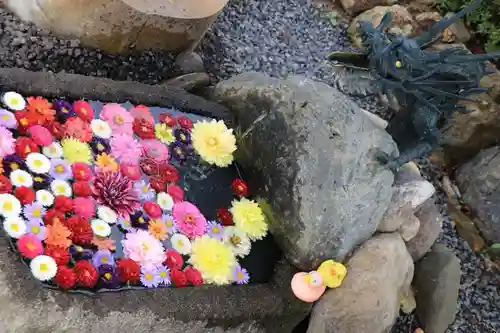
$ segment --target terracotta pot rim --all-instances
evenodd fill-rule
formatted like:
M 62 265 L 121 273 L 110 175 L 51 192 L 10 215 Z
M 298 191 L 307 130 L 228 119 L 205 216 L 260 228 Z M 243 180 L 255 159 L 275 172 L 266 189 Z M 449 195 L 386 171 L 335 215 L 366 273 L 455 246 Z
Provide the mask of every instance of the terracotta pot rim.
M 225 7 L 229 0 L 202 0 L 204 1 L 196 0 L 121 0 L 122 2 L 138 11 L 146 14 L 150 14 L 180 19 L 200 19 L 209 17 L 215 15 Z

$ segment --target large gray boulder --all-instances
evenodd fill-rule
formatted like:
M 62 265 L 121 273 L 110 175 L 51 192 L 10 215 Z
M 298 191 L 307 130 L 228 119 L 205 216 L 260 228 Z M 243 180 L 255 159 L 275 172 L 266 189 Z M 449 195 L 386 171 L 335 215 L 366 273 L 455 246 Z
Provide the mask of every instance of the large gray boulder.
M 324 259 L 342 260 L 356 247 L 372 236 L 391 200 L 394 175 L 377 162 L 375 156 L 379 151 L 389 155 L 397 155 L 397 147 L 391 137 L 368 117 L 350 99 L 334 88 L 299 76 L 294 76 L 284 80 L 273 78 L 257 73 L 245 73 L 218 84 L 214 91 L 214 98 L 232 109 L 238 125 L 239 149 L 237 159 L 247 175 L 255 176 L 252 183 L 260 185 L 255 190 L 268 204 L 265 210 L 270 220 L 270 230 L 290 262 L 304 270 L 314 270 Z

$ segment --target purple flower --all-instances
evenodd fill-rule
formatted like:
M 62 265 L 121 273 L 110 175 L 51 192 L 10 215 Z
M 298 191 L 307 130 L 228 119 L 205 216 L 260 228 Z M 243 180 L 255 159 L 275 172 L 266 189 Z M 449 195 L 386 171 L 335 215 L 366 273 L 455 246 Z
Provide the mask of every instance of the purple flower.
M 2 161 L 2 165 L 4 170 L 4 174 L 9 174 L 14 170 L 21 169 L 26 170 L 26 165 L 23 159 L 17 155 L 13 154 L 11 155 L 5 156 Z
M 102 265 L 108 265 L 113 266 L 114 264 L 114 258 L 112 254 L 109 250 L 99 250 L 94 254 L 92 259 L 93 265 L 97 268 L 98 268 Z
M 233 280 L 238 284 L 248 284 L 249 280 L 249 275 L 247 270 L 243 268 L 238 264 L 233 270 Z
M 146 201 L 150 201 L 154 200 L 155 196 L 155 192 L 152 188 L 151 190 L 150 184 L 143 180 L 134 183 L 134 188 L 137 192 L 140 199 L 141 200 Z
M 165 285 L 169 285 L 171 284 L 170 271 L 166 266 L 160 266 L 157 271 L 158 271 L 159 278 L 160 284 Z
M 40 219 L 38 220 L 31 220 L 27 222 L 27 229 L 28 233 L 33 235 L 37 237 L 41 241 L 45 240 L 46 236 L 46 229 L 42 220 Z
M 99 281 L 103 288 L 113 289 L 118 287 L 120 282 L 118 277 L 113 266 L 105 264 L 99 266 L 98 270 L 100 277 Z
M 166 215 L 162 215 L 161 220 L 165 225 L 168 234 L 172 234 L 176 232 L 177 232 L 177 223 L 174 217 L 170 214 L 164 214 Z
M 191 147 L 180 142 L 176 141 L 177 142 L 172 143 L 169 148 L 172 157 L 181 163 L 186 161 L 192 154 L 192 149 Z
M 68 102 L 64 100 L 57 100 L 53 102 L 53 108 L 55 109 L 57 118 L 59 121 L 63 123 L 68 119 L 72 117 L 77 116 L 76 115 L 71 104 Z
M 130 216 L 130 220 L 133 227 L 135 228 L 146 229 L 148 228 L 149 224 L 148 224 L 150 219 L 141 211 L 136 211 Z
M 36 203 L 29 204 L 24 207 L 23 212 L 24 217 L 30 221 L 39 221 L 42 219 L 46 212 L 45 208 L 40 204 L 35 202 Z
M 147 269 L 144 267 L 142 267 L 141 272 L 140 280 L 141 282 L 144 286 L 149 288 L 156 287 L 160 284 L 161 280 L 159 272 L 157 268 L 151 268 Z
M 222 240 L 224 237 L 222 224 L 221 224 L 216 221 L 209 221 L 206 227 L 207 233 L 209 236 L 219 240 Z
M 185 129 L 181 128 L 176 128 L 178 129 L 175 129 L 173 134 L 177 140 L 178 141 L 184 144 L 190 144 L 191 142 L 191 136 L 190 132 Z
M 33 178 L 33 188 L 36 190 L 45 189 L 49 188 L 50 184 L 51 183 L 53 179 L 48 175 L 35 175 Z
M 88 249 L 86 249 L 80 246 L 74 245 L 73 244 L 70 248 L 70 253 L 75 260 L 86 260 L 91 259 L 93 255 L 93 251 Z
M 12 129 L 17 128 L 17 121 L 14 115 L 10 112 L 2 108 L 0 108 L 0 126 L 1 126 Z
M 104 153 L 109 154 L 111 150 L 110 142 L 106 139 L 101 138 L 97 137 L 94 136 L 91 141 L 90 145 L 94 154 L 97 155 Z
M 51 162 L 51 167 L 49 173 L 53 178 L 63 180 L 68 180 L 72 178 L 72 171 L 69 165 L 65 160 L 61 159 L 52 159 Z

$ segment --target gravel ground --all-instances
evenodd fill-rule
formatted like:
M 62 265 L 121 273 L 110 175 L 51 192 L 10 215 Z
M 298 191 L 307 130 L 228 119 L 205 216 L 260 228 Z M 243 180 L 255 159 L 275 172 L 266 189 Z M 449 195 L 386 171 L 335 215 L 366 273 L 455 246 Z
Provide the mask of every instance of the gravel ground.
M 202 51 L 207 69 L 214 78 L 223 79 L 245 71 L 262 71 L 274 76 L 283 77 L 290 74 L 302 74 L 314 79 L 331 84 L 334 78 L 325 59 L 329 51 L 352 49 L 346 34 L 346 27 L 342 25 L 335 27 L 311 5 L 309 0 L 230 0 L 229 4 L 202 43 Z M 118 56 L 108 55 L 98 50 L 92 50 L 81 47 L 77 41 L 56 39 L 47 32 L 26 23 L 21 22 L 0 8 L 0 67 L 20 67 L 32 70 L 60 71 L 111 78 L 117 80 L 133 80 L 153 84 L 171 76 L 174 58 L 168 54 L 147 52 L 134 56 Z M 498 278 L 489 273 L 482 258 L 472 252 L 466 242 L 458 237 L 447 214 L 443 194 L 439 192 L 436 199 L 445 218 L 444 230 L 439 240 L 454 250 L 462 263 L 462 283 L 459 308 L 456 320 L 447 333 L 500 333 L 500 296 L 498 292 Z M 401 316 L 392 333 L 408 333 L 417 326 L 413 316 Z M 357 100 L 360 106 L 385 118 L 389 116 L 384 108 L 371 99 Z M 419 162 L 425 177 L 437 184 L 438 179 L 434 175 L 433 168 L 425 158 Z

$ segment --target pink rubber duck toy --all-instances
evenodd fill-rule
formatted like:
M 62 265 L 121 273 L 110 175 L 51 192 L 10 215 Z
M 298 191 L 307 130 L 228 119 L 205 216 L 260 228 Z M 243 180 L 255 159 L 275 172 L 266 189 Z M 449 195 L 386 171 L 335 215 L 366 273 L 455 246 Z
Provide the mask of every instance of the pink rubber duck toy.
M 308 273 L 302 272 L 296 273 L 293 277 L 291 281 L 291 287 L 292 291 L 297 298 L 305 302 L 314 302 L 322 296 L 326 289 L 326 287 L 323 283 L 323 279 L 321 275 L 316 271 L 312 271 Z

